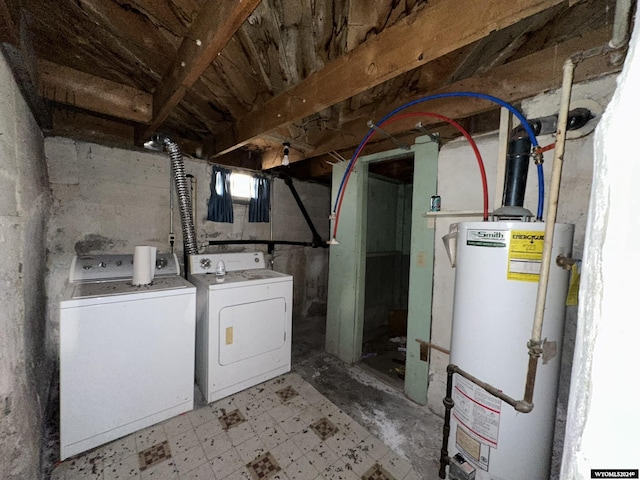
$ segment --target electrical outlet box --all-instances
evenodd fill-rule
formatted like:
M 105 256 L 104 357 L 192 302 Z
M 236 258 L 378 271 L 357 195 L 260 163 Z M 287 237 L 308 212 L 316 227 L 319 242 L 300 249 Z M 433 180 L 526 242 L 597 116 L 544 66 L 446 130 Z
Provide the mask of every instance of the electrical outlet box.
M 168 242 L 171 246 L 172 245 L 174 244 L 176 239 L 176 235 L 174 234 L 169 234 L 168 237 Z

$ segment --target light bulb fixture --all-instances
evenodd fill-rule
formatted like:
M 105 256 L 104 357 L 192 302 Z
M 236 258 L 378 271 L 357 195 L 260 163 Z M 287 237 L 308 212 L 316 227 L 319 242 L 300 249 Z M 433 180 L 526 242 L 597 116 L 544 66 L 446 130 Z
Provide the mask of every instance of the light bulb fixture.
M 289 155 L 289 151 L 290 143 L 288 142 L 284 142 L 283 144 L 284 148 L 283 153 L 283 157 L 280 165 L 287 166 L 290 164 Z

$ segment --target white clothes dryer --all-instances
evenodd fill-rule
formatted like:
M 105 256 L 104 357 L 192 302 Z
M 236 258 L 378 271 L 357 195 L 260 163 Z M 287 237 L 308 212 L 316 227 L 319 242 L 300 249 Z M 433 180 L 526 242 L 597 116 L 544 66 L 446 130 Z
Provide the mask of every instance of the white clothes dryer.
M 182 413 L 193 409 L 196 288 L 179 275 L 179 265 L 174 254 L 157 254 L 155 279 L 150 285 L 134 286 L 131 281 L 133 255 L 99 255 L 74 258 L 70 275 L 70 281 L 60 304 L 60 439 L 62 460 Z
M 190 281 L 197 287 L 196 366 L 196 383 L 207 401 L 209 403 L 290 371 L 291 367 L 291 339 L 293 284 L 293 276 L 266 268 L 263 252 L 203 254 L 190 256 Z

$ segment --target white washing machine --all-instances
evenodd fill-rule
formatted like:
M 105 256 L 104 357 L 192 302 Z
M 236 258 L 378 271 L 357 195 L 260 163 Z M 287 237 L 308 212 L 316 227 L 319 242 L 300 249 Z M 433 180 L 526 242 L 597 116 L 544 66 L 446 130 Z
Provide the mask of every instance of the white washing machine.
M 62 460 L 182 413 L 193 409 L 196 288 L 179 275 L 179 265 L 174 254 L 157 254 L 155 278 L 151 284 L 144 286 L 132 286 L 133 255 L 100 255 L 74 258 L 70 274 L 70 280 L 60 305 L 60 439 Z
M 290 371 L 291 367 L 291 340 L 293 276 L 267 269 L 262 252 L 206 254 L 190 256 L 190 280 L 197 288 L 196 367 L 196 383 L 209 403 Z M 218 266 L 224 264 L 226 274 L 215 275 Z

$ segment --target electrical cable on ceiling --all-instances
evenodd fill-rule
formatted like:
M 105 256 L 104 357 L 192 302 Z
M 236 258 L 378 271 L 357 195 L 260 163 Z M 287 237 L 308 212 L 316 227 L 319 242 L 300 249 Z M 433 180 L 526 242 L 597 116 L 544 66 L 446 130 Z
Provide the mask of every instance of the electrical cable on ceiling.
M 518 118 L 530 139 L 537 156 L 541 156 L 540 148 L 534 132 L 526 118 L 518 109 L 509 103 L 499 98 L 487 94 L 472 92 L 446 92 L 448 93 L 437 94 L 424 97 L 411 101 L 398 107 L 383 117 L 375 126 L 380 127 L 391 121 L 390 119 L 403 110 L 424 102 L 443 98 L 458 97 L 468 97 L 482 99 L 491 101 L 506 108 Z M 344 190 L 351 172 L 354 168 L 355 164 L 365 145 L 375 132 L 375 128 L 371 128 L 362 140 L 351 159 L 339 186 L 334 206 L 333 213 L 336 219 L 333 238 L 336 236 L 339 213 L 339 205 L 342 201 Z M 538 217 L 541 218 L 542 214 L 544 199 L 544 190 L 542 162 L 537 163 L 539 186 L 538 211 Z

